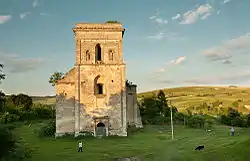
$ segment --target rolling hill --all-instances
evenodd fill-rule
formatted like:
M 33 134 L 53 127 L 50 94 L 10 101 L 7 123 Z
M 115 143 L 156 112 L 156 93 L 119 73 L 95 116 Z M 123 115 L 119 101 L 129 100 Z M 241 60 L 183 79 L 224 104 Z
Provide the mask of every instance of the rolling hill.
M 250 112 L 247 108 L 244 108 L 245 105 L 250 105 L 250 88 L 233 86 L 194 86 L 190 87 L 186 87 L 170 88 L 162 89 L 166 95 L 166 96 L 168 100 L 172 100 L 172 104 L 178 108 L 180 110 L 184 109 L 191 106 L 195 106 L 200 104 L 204 102 L 209 103 L 216 102 L 214 101 L 219 101 L 223 103 L 223 106 L 228 107 L 232 106 L 233 103 L 237 102 L 238 106 L 238 110 L 242 112 Z M 32 97 L 34 102 L 35 103 L 54 104 L 55 102 L 55 96 L 39 97 L 35 96 L 37 97 Z M 138 93 L 138 100 L 139 100 L 143 97 L 151 96 L 154 94 L 158 94 L 156 93 L 160 90 L 153 90 L 155 91 L 151 91 L 142 93 Z

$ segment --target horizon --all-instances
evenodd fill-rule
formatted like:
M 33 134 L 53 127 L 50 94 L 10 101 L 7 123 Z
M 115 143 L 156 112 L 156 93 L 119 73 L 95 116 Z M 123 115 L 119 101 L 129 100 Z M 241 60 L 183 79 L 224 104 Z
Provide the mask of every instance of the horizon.
M 161 90 L 168 90 L 178 88 L 195 88 L 199 87 L 204 88 L 239 88 L 250 89 L 250 87 L 242 86 L 233 85 L 225 86 L 215 85 L 211 86 L 203 85 L 197 85 L 195 86 L 191 85 L 187 86 L 189 85 L 185 86 L 179 86 L 167 88 L 163 88 L 155 89 L 149 91 L 137 92 L 137 94 L 147 93 L 149 92 L 153 92 Z M 53 95 L 30 95 L 28 96 L 35 97 L 54 97 L 57 95 L 55 94 Z M 9 96 L 13 94 L 9 94 L 5 93 L 6 96 Z M 16 93 L 19 94 L 27 94 L 25 93 Z
M 250 21 L 248 20 L 250 1 L 244 0 L 240 1 L 234 0 L 193 0 L 189 1 L 175 0 L 166 1 L 162 0 L 143 2 L 143 6 L 139 1 L 129 0 L 125 2 L 112 0 L 101 2 L 94 0 L 74 0 L 74 3 L 64 0 L 59 1 L 37 0 L 18 1 L 10 0 L 2 0 L 0 4 L 0 63 L 4 64 L 3 71 L 6 75 L 6 79 L 1 82 L 0 86 L 7 95 L 23 93 L 33 96 L 55 96 L 55 88 L 48 83 L 49 76 L 57 71 L 65 73 L 75 65 L 75 42 L 72 28 L 78 23 L 103 23 L 110 20 L 118 20 L 126 30 L 123 39 L 123 55 L 126 66 L 126 75 L 128 80 L 136 84 L 139 93 L 162 89 L 196 86 L 235 86 L 249 88 L 250 84 L 250 44 Z

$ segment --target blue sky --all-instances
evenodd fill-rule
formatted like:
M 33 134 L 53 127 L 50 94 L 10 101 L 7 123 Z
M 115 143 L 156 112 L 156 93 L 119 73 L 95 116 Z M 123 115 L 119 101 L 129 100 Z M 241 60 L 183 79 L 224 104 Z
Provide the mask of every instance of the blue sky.
M 4 71 L 8 77 L 0 86 L 6 94 L 15 93 L 26 93 L 30 95 L 53 95 L 56 91 L 48 82 L 49 76 L 55 71 L 67 72 L 75 62 L 75 44 L 72 29 L 76 22 L 103 22 L 109 20 L 119 20 L 126 29 L 123 46 L 124 59 L 127 64 L 127 78 L 138 85 L 138 92 L 162 88 L 195 85 L 233 85 L 250 86 L 250 23 L 249 19 L 250 13 L 250 0 L 156 0 L 152 1 L 138 0 L 108 0 L 102 1 L 96 0 L 5 0 L 0 0 L 0 63 L 5 64 Z

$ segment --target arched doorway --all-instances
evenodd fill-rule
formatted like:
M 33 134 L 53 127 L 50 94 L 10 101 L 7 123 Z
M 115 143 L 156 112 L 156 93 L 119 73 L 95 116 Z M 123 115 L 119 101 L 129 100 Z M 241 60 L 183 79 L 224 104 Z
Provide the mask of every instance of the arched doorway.
M 96 125 L 96 136 L 106 136 L 106 128 L 104 123 L 100 122 Z

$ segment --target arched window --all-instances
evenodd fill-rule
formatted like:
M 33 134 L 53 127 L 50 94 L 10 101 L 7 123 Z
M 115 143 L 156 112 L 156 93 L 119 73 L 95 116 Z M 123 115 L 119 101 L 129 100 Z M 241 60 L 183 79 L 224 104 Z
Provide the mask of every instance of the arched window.
M 88 49 L 86 52 L 86 61 L 90 60 L 90 51 Z
M 103 83 L 101 83 L 100 79 L 100 75 L 98 75 L 94 80 L 94 94 L 97 95 L 104 94 L 103 87 Z
M 102 59 L 102 55 L 101 48 L 100 44 L 97 44 L 95 48 L 96 61 L 101 61 Z
M 114 53 L 113 50 L 109 50 L 109 60 L 113 60 Z

